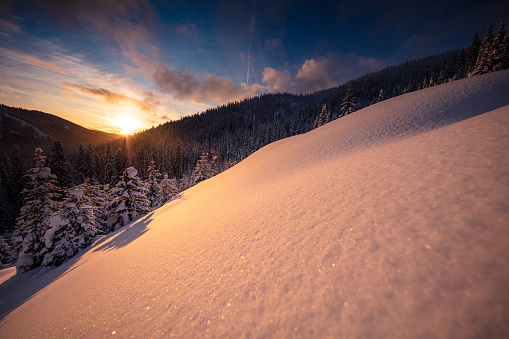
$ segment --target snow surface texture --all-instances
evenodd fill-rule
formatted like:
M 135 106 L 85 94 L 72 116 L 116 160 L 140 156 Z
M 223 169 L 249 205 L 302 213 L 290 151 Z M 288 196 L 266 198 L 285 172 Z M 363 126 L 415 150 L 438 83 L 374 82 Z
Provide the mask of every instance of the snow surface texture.
M 94 245 L 64 265 L 52 270 L 37 270 L 12 277 L 0 286 L 1 310 L 4 317 L 0 325 L 1 337 L 102 337 L 113 334 L 123 337 L 205 337 L 464 338 L 509 337 L 509 154 L 509 70 L 441 85 L 387 100 L 302 135 L 272 143 L 230 169 L 189 189 L 179 198 L 109 236 L 97 240 Z

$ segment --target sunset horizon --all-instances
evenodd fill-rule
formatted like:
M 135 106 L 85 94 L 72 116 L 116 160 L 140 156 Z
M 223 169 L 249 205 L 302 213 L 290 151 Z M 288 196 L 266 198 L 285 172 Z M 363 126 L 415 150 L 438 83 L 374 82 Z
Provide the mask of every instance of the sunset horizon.
M 231 102 L 266 93 L 308 93 L 336 86 L 367 73 L 408 60 L 468 46 L 474 34 L 484 35 L 488 24 L 498 25 L 507 6 L 498 1 L 484 3 L 453 1 L 446 4 L 436 1 L 422 5 L 400 2 L 382 3 L 325 2 L 311 3 L 259 2 L 198 1 L 188 5 L 136 0 L 124 2 L 80 1 L 65 3 L 33 0 L 22 4 L 8 0 L 0 6 L 0 55 L 0 102 L 6 105 L 41 111 L 59 116 L 87 128 L 120 134 L 136 132 Z M 138 121 L 128 131 L 117 122 L 127 120 Z M 393 12 L 383 11 L 387 6 L 392 7 Z

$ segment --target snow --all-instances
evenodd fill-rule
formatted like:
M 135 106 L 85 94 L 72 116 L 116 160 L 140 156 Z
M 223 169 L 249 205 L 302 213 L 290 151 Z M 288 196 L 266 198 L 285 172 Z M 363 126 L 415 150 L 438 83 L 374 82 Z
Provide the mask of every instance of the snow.
M 384 101 L 302 135 L 272 143 L 230 169 L 187 190 L 180 197 L 114 233 L 101 238 L 70 261 L 53 270 L 29 272 L 12 277 L 0 285 L 1 332 L 3 337 L 103 337 L 114 334 L 123 337 L 241 337 L 428 338 L 509 337 L 509 310 L 509 158 L 509 70 L 445 84 Z
M 81 189 L 74 189 L 76 190 L 71 190 L 69 193 L 69 195 L 73 196 L 78 201 L 83 199 L 83 190 Z
M 134 178 L 137 174 L 137 170 L 135 168 L 131 167 L 129 168 L 127 168 L 126 171 L 128 178 Z

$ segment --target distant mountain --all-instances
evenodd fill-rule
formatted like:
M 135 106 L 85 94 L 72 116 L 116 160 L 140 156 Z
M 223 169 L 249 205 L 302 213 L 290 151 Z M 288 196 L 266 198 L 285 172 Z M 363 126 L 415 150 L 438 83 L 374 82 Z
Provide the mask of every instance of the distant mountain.
M 59 140 L 63 143 L 64 151 L 69 155 L 76 152 L 80 144 L 84 145 L 93 144 L 93 145 L 105 143 L 119 137 L 119 135 L 88 129 L 64 119 L 51 114 L 38 111 L 0 105 L 0 152 L 11 152 L 17 144 L 20 149 L 24 159 L 28 160 L 36 147 L 40 147 L 47 152 L 52 141 Z

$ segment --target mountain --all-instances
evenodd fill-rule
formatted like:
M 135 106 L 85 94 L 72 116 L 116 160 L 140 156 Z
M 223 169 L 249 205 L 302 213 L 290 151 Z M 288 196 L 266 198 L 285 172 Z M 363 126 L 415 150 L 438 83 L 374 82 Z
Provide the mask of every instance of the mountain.
M 0 152 L 6 152 L 10 153 L 16 145 L 19 147 L 25 160 L 30 159 L 35 148 L 39 147 L 47 151 L 52 141 L 59 140 L 63 143 L 64 151 L 68 154 L 72 154 L 76 152 L 80 144 L 85 146 L 89 144 L 101 144 L 120 137 L 119 135 L 93 130 L 87 129 L 57 116 L 43 112 L 0 105 Z
M 0 271 L 1 336 L 102 337 L 114 334 L 123 337 L 266 337 L 405 338 L 428 337 L 452 338 L 509 337 L 509 270 L 509 229 L 509 155 L 506 148 L 509 144 L 509 71 L 501 71 L 440 85 L 382 101 L 302 135 L 287 138 L 267 145 L 230 169 L 183 192 L 180 197 L 114 233 L 99 239 L 75 258 L 54 269 L 39 269 L 13 276 L 13 268 Z

